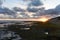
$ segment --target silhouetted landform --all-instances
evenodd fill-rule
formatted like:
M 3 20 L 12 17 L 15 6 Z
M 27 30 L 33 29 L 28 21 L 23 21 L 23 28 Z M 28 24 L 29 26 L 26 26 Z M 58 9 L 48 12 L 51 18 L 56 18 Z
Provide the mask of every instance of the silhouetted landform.
M 59 21 L 60 19 L 59 20 L 60 17 L 55 17 L 57 18 L 53 18 L 49 20 L 49 21 L 44 23 L 40 22 L 34 22 L 32 21 L 30 25 L 32 26 L 26 25 L 20 25 L 16 24 L 14 25 L 10 25 L 8 29 L 9 30 L 16 32 L 24 39 L 29 40 L 47 40 L 52 39 L 50 40 L 56 39 L 56 40 L 60 38 L 60 30 L 59 32 L 60 28 L 59 22 L 60 23 Z M 24 28 L 31 28 L 29 30 L 25 30 Z M 29 22 L 25 22 L 23 23 L 27 23 Z M 55 23 L 54 24 L 54 22 L 55 22 Z M 58 24 L 57 25 L 57 23 L 58 23 Z M 12 26 L 14 27 L 11 27 Z M 22 28 L 24 29 L 21 29 Z
M 39 22 L 35 21 L 37 22 L 32 21 L 28 22 L 30 21 L 20 22 L 14 22 L 14 24 L 8 25 L 6 25 L 8 26 L 4 28 L 8 30 L 8 31 L 12 31 L 17 33 L 22 39 L 23 40 L 56 40 L 60 39 L 60 17 L 55 17 L 57 18 L 53 18 L 48 21 L 43 23 L 44 22 Z M 2 29 L 3 29 L 3 28 L 2 27 Z

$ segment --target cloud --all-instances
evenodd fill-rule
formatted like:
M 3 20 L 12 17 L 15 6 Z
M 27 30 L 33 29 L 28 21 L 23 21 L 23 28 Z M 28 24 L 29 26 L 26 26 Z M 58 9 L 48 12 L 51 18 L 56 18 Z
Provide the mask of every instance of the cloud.
M 10 9 L 5 7 L 4 8 L 0 8 L 0 18 L 37 18 L 42 16 L 48 16 L 51 17 L 51 16 L 53 17 L 56 16 L 60 14 L 60 5 L 56 6 L 56 8 L 52 9 L 45 10 L 44 7 L 41 7 L 44 4 L 41 2 L 41 0 L 29 0 L 30 2 L 28 3 L 28 5 L 21 5 L 19 6 L 19 3 L 18 6 L 13 7 L 13 10 Z M 28 0 L 22 0 L 24 1 L 27 2 Z M 18 6 L 19 6 L 19 7 Z M 24 7 L 24 8 L 23 8 Z
M 60 15 L 60 5 L 57 5 L 56 8 L 52 9 L 45 10 L 45 15 L 50 15 L 50 17 L 58 17 L 56 16 Z
M 45 10 L 46 14 L 50 15 L 54 15 L 58 13 L 53 9 L 47 9 L 49 10 Z
M 60 15 L 60 5 L 56 6 L 56 8 L 52 9 L 50 9 L 46 10 L 47 13 L 49 14 L 56 15 Z
M 32 15 L 35 19 L 35 17 L 39 18 L 37 17 L 43 16 L 47 16 L 51 18 L 51 17 L 55 17 L 59 15 L 60 15 L 60 5 L 57 5 L 56 8 L 45 10 L 44 7 L 40 8 L 35 7 L 37 8 L 29 7 L 28 6 L 27 11 L 30 12 L 35 13 Z M 30 14 L 30 13 L 29 12 L 29 14 Z
M 41 16 L 45 16 L 54 17 L 60 14 L 59 6 L 55 7 L 57 8 L 45 10 L 44 8 L 30 8 L 30 7 L 26 9 L 28 10 L 21 9 L 23 8 L 15 7 L 14 6 L 14 10 L 11 10 L 7 8 L 0 8 L 0 18 L 37 18 Z M 16 11 L 16 12 L 15 13 L 15 11 Z M 1 17 L 1 15 L 2 15 L 2 16 Z
M 45 7 L 38 8 L 37 6 L 36 8 L 32 7 L 33 8 L 29 7 L 27 9 L 28 12 L 36 12 L 34 13 L 41 11 L 42 10 L 43 12 L 44 8 Z
M 0 8 L 0 17 L 2 18 L 32 18 L 36 16 L 40 15 L 40 13 L 36 13 L 41 9 L 37 7 L 39 6 L 39 7 L 44 4 L 40 1 L 42 0 L 20 0 L 20 3 L 18 2 L 15 3 L 15 2 L 10 4 L 9 6 L 7 6 L 8 8 L 11 4 L 13 5 L 10 7 L 13 7 L 13 10 L 10 9 L 5 7 L 4 8 Z M 31 8 L 31 6 L 36 6 L 36 8 L 34 7 Z M 4 6 L 5 5 L 6 6 L 7 4 L 2 5 Z M 1 17 L 1 15 L 2 15 L 2 16 Z M 4 17 L 4 16 L 5 16 L 6 17 Z
M 22 0 L 25 1 L 32 1 L 30 0 Z
M 15 16 L 15 12 L 14 11 L 9 9 L 10 8 L 4 8 L 6 7 L 2 8 L 0 6 L 0 18 L 14 18 Z
M 60 4 L 56 6 L 55 10 L 58 12 L 60 12 Z
M 40 12 L 41 10 L 44 11 L 44 7 L 42 7 L 43 3 L 42 4 L 41 0 L 29 0 L 30 1 L 31 1 L 28 5 L 26 12 L 27 10 L 29 14 L 28 15 L 33 18 L 37 17 L 38 18 L 41 14 L 42 13 L 44 12 Z M 26 0 L 24 0 L 26 1 L 28 1 Z M 32 15 L 29 15 L 30 14 Z
M 19 7 L 14 7 L 13 10 L 17 12 L 25 12 L 25 10 Z
M 3 0 L 0 0 L 0 4 L 1 6 L 3 2 L 1 1 Z
M 40 9 L 34 8 L 27 8 L 27 11 L 32 12 L 36 12 Z
M 0 14 L 6 14 L 10 15 L 15 14 L 14 11 L 13 11 L 8 8 L 0 8 Z
M 20 12 L 16 14 L 16 18 L 29 18 L 29 15 L 27 13 L 23 12 Z
M 42 0 L 31 0 L 31 4 L 30 2 L 29 6 L 40 6 L 44 4 L 40 1 Z
M 0 14 L 0 17 L 1 19 L 6 18 L 4 19 L 9 18 L 7 19 L 11 18 L 14 18 L 14 16 L 5 14 Z

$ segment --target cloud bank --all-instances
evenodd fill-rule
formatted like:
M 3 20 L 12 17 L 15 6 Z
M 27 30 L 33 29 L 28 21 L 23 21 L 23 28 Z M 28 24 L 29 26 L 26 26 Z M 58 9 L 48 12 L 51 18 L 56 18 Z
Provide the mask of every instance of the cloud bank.
M 14 7 L 12 9 L 10 9 L 6 7 L 3 7 L 4 8 L 0 7 L 0 18 L 38 18 L 42 16 L 54 17 L 60 15 L 60 5 L 57 5 L 56 8 L 52 9 L 45 10 L 45 8 L 44 7 L 40 7 L 43 6 L 43 4 L 41 0 L 20 0 L 24 2 L 27 2 L 26 4 L 23 3 L 26 6 L 28 7 L 26 9 L 24 9 L 20 7 Z M 29 3 L 28 2 L 29 2 Z M 28 3 L 28 4 L 27 3 Z M 26 4 L 27 4 L 27 5 Z M 22 6 L 23 7 L 23 6 Z

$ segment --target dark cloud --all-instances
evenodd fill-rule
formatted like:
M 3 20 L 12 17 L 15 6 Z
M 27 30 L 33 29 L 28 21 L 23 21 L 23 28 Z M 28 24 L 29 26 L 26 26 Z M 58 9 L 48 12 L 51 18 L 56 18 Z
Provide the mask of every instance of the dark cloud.
M 0 8 L 0 14 L 6 14 L 11 15 L 16 13 L 14 11 L 9 9 L 10 8 Z
M 29 15 L 25 14 L 27 13 L 22 13 L 20 14 L 24 17 L 21 18 L 29 18 Z
M 60 12 L 60 5 L 56 6 L 55 10 L 58 12 Z
M 4 4 L 3 3 L 2 0 L 0 0 L 0 5 Z
M 15 18 L 15 12 L 13 10 L 9 10 L 11 9 L 5 7 L 3 8 L 0 7 L 0 18 Z
M 27 11 L 32 12 L 36 12 L 40 9 L 34 8 L 27 8 Z
M 43 12 L 44 8 L 45 7 L 39 8 L 32 8 L 28 7 L 27 10 L 29 12 L 35 12 L 35 13 L 40 11 L 38 10 L 42 10 Z
M 14 7 L 13 10 L 17 12 L 25 12 L 25 10 L 23 9 L 18 7 Z
M 32 1 L 30 0 L 22 0 L 25 1 Z
M 31 4 L 30 2 L 29 6 L 40 6 L 44 4 L 39 0 L 31 0 Z
M 27 10 L 24 10 L 20 8 L 14 8 L 15 11 L 18 11 L 23 13 L 20 13 L 23 16 L 24 19 L 25 17 L 28 18 L 30 16 L 25 13 L 25 11 L 27 11 L 27 12 L 31 12 L 36 14 L 31 15 L 34 17 L 38 17 L 43 15 L 51 15 L 53 17 L 55 14 L 56 16 L 60 14 L 60 5 L 56 6 L 56 8 L 52 9 L 45 10 L 44 7 L 41 8 L 28 7 Z M 24 13 L 23 12 L 24 12 Z M 30 14 L 30 13 L 29 13 Z
M 49 15 L 60 15 L 60 5 L 56 6 L 56 7 L 57 8 L 45 10 L 46 14 Z
M 60 5 L 59 5 L 57 6 L 56 7 L 56 8 L 45 10 L 44 7 L 40 8 L 30 8 L 29 6 L 28 10 L 27 8 L 28 12 L 32 12 L 36 13 L 32 15 L 35 16 L 37 16 L 48 15 L 53 17 L 59 15 L 60 15 Z
M 57 13 L 57 11 L 53 9 L 47 9 L 49 10 L 45 10 L 46 14 L 51 15 L 56 15 Z

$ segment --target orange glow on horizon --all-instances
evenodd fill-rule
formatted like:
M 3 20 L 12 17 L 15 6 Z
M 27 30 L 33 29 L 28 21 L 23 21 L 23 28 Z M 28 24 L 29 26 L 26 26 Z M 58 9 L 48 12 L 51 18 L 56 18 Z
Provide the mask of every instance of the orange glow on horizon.
M 23 19 L 25 18 L 17 19 L 7 19 L 9 18 L 5 19 L 0 19 L 0 21 L 36 21 L 43 22 L 47 22 L 50 18 L 51 20 L 50 16 L 41 16 L 38 18 L 27 18 Z
M 46 22 L 50 19 L 47 17 L 41 17 L 39 20 L 42 22 Z

